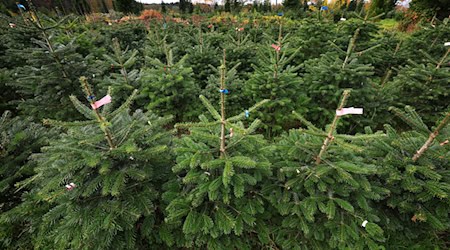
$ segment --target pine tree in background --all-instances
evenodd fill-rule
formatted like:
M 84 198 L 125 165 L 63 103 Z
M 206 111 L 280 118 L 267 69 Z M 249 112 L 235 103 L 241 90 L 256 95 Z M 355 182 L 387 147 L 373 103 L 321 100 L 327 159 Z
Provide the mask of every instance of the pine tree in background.
M 41 147 L 48 144 L 51 139 L 55 137 L 54 131 L 50 131 L 42 126 L 33 122 L 28 118 L 17 117 L 11 118 L 11 112 L 5 111 L 0 120 L 0 162 L 1 166 L 0 171 L 0 247 L 3 249 L 28 249 L 33 248 L 29 232 L 30 228 L 26 226 L 26 223 L 21 223 L 27 219 L 20 218 L 17 220 L 8 220 L 8 211 L 14 208 L 21 203 L 22 195 L 26 194 L 26 189 L 19 190 L 15 188 L 15 183 L 22 181 L 34 174 L 35 163 L 29 160 L 30 155 L 39 152 Z
M 168 118 L 161 118 L 139 110 L 130 115 L 129 108 L 136 92 L 117 109 L 111 112 L 108 104 L 100 111 L 101 100 L 95 101 L 94 93 L 84 77 L 80 80 L 85 93 L 93 109 L 87 107 L 75 97 L 71 95 L 71 100 L 76 108 L 88 119 L 87 121 L 65 122 L 46 120 L 47 124 L 65 127 L 68 131 L 62 134 L 60 138 L 52 141 L 49 146 L 42 148 L 43 152 L 33 157 L 37 163 L 36 174 L 21 185 L 33 185 L 33 189 L 35 204 L 52 207 L 42 216 L 42 220 L 36 227 L 40 228 L 35 237 L 34 248 L 73 249 L 107 249 L 111 247 L 125 249 L 147 248 L 155 245 L 156 235 L 155 226 L 161 218 L 158 198 L 162 184 L 166 182 L 170 174 L 169 166 L 171 161 L 169 148 L 171 138 L 162 127 L 168 122 Z M 19 216 L 23 210 L 11 211 L 10 217 Z M 27 199 L 22 206 L 26 207 Z
M 392 191 L 386 200 L 377 205 L 383 209 L 382 225 L 390 236 L 388 243 L 390 247 L 395 248 L 405 247 L 430 249 L 437 248 L 448 249 L 448 240 L 450 225 L 450 176 L 448 167 L 450 159 L 449 141 L 450 135 L 450 113 L 448 109 L 445 115 L 436 122 L 436 127 L 432 129 L 427 126 L 415 110 L 408 105 L 404 111 L 392 107 L 393 112 L 401 118 L 412 129 L 404 132 L 399 132 L 386 125 L 387 139 L 374 141 L 368 149 L 366 159 L 372 159 L 375 164 L 384 165 L 384 170 L 380 180 L 385 187 Z
M 277 179 L 266 185 L 263 192 L 279 213 L 278 217 L 274 216 L 272 231 L 278 245 L 283 249 L 366 249 L 379 249 L 385 240 L 382 228 L 376 224 L 381 220 L 375 208 L 375 203 L 389 194 L 389 190 L 385 189 L 378 182 L 370 180 L 381 171 L 374 164 L 362 162 L 366 153 L 363 145 L 385 135 L 381 134 L 361 134 L 353 136 L 335 133 L 341 117 L 337 115 L 337 111 L 344 108 L 350 92 L 345 90 L 339 103 L 333 122 L 323 131 L 315 126 L 300 115 L 294 112 L 297 117 L 308 129 L 291 130 L 288 134 L 283 135 L 276 146 L 274 161 L 274 168 L 277 172 Z
M 390 84 L 397 90 L 397 107 L 408 105 L 414 106 L 417 111 L 423 118 L 426 124 L 432 124 L 440 117 L 440 113 L 450 108 L 448 100 L 450 96 L 448 92 L 450 75 L 450 71 L 447 65 L 450 60 L 450 47 L 446 52 L 437 60 L 424 51 L 420 50 L 418 52 L 428 59 L 426 63 L 418 63 L 408 59 L 409 64 L 399 69 L 399 73 Z
M 138 81 L 140 76 L 139 71 L 136 67 L 136 65 L 138 58 L 138 50 L 128 50 L 128 48 L 122 51 L 119 41 L 115 38 L 113 41 L 112 49 L 114 53 L 113 55 L 103 55 L 106 62 L 106 66 L 111 68 L 111 72 L 112 71 L 106 79 L 102 79 L 99 83 L 99 90 L 103 92 L 107 91 L 108 87 L 112 87 L 112 94 L 118 102 L 125 101 L 127 97 L 127 93 L 133 90 L 138 88 Z
M 154 110 L 159 115 L 174 115 L 175 122 L 186 121 L 192 121 L 199 113 L 199 103 L 195 101 L 195 97 L 200 91 L 198 84 L 194 81 L 192 68 L 186 66 L 187 54 L 177 62 L 174 62 L 172 50 L 166 46 L 165 62 L 161 62 L 158 58 L 150 58 L 152 68 L 142 69 L 140 82 L 144 102 L 148 103 L 147 109 Z
M 45 24 L 35 12 L 31 11 L 34 18 L 34 22 L 30 22 L 30 29 L 39 31 L 41 36 L 39 40 L 33 40 L 38 47 L 32 47 L 23 50 L 17 53 L 28 53 L 25 66 L 15 69 L 15 80 L 9 83 L 24 100 L 17 103 L 21 113 L 34 117 L 39 120 L 45 117 L 64 119 L 70 117 L 73 119 L 77 118 L 76 110 L 62 107 L 70 107 L 69 93 L 73 93 L 78 77 L 82 74 L 89 74 L 90 70 L 85 63 L 84 58 L 76 52 L 77 46 L 72 42 L 65 44 L 57 43 L 58 26 L 66 20 L 64 19 L 60 20 L 56 23 Z M 52 20 L 44 18 L 45 23 L 52 22 Z
M 260 192 L 260 182 L 270 174 L 270 164 L 261 149 L 266 143 L 261 135 L 252 135 L 260 121 L 255 119 L 247 129 L 241 121 L 245 116 L 245 112 L 233 117 L 227 118 L 226 113 L 226 106 L 227 88 L 225 80 L 226 69 L 225 56 L 221 67 L 220 87 L 221 105 L 218 112 L 204 96 L 199 96 L 212 117 L 212 121 L 202 114 L 199 123 L 178 124 L 176 128 L 189 128 L 189 134 L 181 137 L 176 143 L 177 164 L 172 169 L 179 177 L 167 186 L 167 191 L 164 195 L 165 200 L 169 202 L 167 209 L 166 222 L 173 231 L 173 235 L 167 235 L 166 243 L 170 246 L 215 249 L 242 249 L 261 248 L 263 244 L 268 244 L 268 236 L 267 225 L 260 219 L 264 213 L 266 204 Z M 248 110 L 252 112 L 266 101 L 262 101 Z
M 282 37 L 282 23 L 280 18 L 278 40 L 260 49 L 259 57 L 259 62 L 254 67 L 254 72 L 244 87 L 244 93 L 251 100 L 256 102 L 266 98 L 272 100 L 267 106 L 255 115 L 261 118 L 266 134 L 269 138 L 281 132 L 283 128 L 288 128 L 293 126 L 294 121 L 290 115 L 292 110 L 305 110 L 307 99 L 304 92 L 301 88 L 300 82 L 301 80 L 297 74 L 297 72 L 300 66 L 291 66 L 290 64 L 298 50 L 289 53 L 289 47 L 288 36 Z

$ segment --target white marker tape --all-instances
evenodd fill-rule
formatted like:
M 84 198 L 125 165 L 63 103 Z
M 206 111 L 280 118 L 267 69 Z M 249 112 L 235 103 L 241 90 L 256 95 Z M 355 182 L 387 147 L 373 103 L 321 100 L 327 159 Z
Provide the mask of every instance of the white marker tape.
M 446 42 L 445 44 L 444 42 L 444 46 L 450 46 L 450 42 Z
M 363 114 L 363 108 L 357 108 L 351 107 L 349 108 L 343 108 L 339 110 L 336 110 L 336 114 L 337 116 L 341 116 L 349 114 Z
M 368 222 L 367 220 L 364 220 L 362 224 L 362 228 L 363 226 L 365 228 Z

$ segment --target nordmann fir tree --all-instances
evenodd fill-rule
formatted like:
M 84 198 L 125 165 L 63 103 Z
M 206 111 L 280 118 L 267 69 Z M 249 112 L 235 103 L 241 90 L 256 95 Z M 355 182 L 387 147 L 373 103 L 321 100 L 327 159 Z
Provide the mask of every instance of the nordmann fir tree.
M 189 128 L 189 134 L 181 137 L 176 143 L 176 165 L 172 170 L 177 174 L 177 178 L 167 185 L 167 190 L 163 197 L 169 204 L 166 210 L 166 222 L 172 233 L 165 236 L 167 245 L 182 247 L 216 249 L 241 249 L 262 248 L 268 236 L 267 226 L 262 219 L 267 204 L 261 194 L 261 181 L 271 174 L 270 169 L 270 164 L 262 149 L 267 144 L 261 135 L 251 135 L 260 124 L 260 120 L 254 120 L 247 129 L 240 120 L 245 119 L 245 112 L 227 119 L 226 114 L 226 97 L 228 93 L 225 80 L 226 72 L 225 55 L 221 66 L 220 89 L 216 90 L 221 95 L 220 111 L 216 110 L 213 106 L 203 95 L 199 97 L 208 110 L 213 120 L 208 119 L 205 115 L 200 115 L 200 123 L 185 123 L 176 125 L 178 129 Z M 247 110 L 251 113 L 268 101 L 264 100 Z
M 450 70 L 448 64 L 450 61 L 450 46 L 448 46 L 445 52 L 439 58 L 435 58 L 422 50 L 417 51 L 427 59 L 425 63 L 419 63 L 409 59 L 407 65 L 399 69 L 399 73 L 390 84 L 396 89 L 397 103 L 397 107 L 408 105 L 414 106 L 417 112 L 422 116 L 425 123 L 431 125 L 440 117 L 440 112 L 444 111 L 450 107 L 448 100 L 450 96 L 449 88 Z
M 247 32 L 243 26 L 239 26 L 232 30 L 228 31 L 228 34 L 225 38 L 225 40 L 222 45 L 222 48 L 228 51 L 227 61 L 230 68 L 238 64 L 237 73 L 240 79 L 246 80 L 250 77 L 248 73 L 253 72 L 252 65 L 256 63 L 258 56 L 255 49 L 256 44 L 251 40 L 251 36 Z
M 301 88 L 300 82 L 301 80 L 297 74 L 297 72 L 300 66 L 291 66 L 290 63 L 299 49 L 291 54 L 286 52 L 289 47 L 288 36 L 282 37 L 282 20 L 280 17 L 279 22 L 279 29 L 277 41 L 271 45 L 267 45 L 259 51 L 259 61 L 254 67 L 254 72 L 244 87 L 244 93 L 253 101 L 259 101 L 263 99 L 269 99 L 272 101 L 258 112 L 257 116 L 261 118 L 266 135 L 270 138 L 280 133 L 282 130 L 293 126 L 293 118 L 290 114 L 292 110 L 301 110 L 306 106 L 307 98 Z
M 277 171 L 277 179 L 265 186 L 263 192 L 280 214 L 272 218 L 273 224 L 272 230 L 276 243 L 283 249 L 366 249 L 379 249 L 385 240 L 382 229 L 377 224 L 380 219 L 374 207 L 376 202 L 389 194 L 389 190 L 383 188 L 381 184 L 370 180 L 380 170 L 373 164 L 363 163 L 365 152 L 364 144 L 385 135 L 381 134 L 360 134 L 354 136 L 336 133 L 342 114 L 338 115 L 343 109 L 351 91 L 345 90 L 339 103 L 332 123 L 323 131 L 315 126 L 298 113 L 294 112 L 295 116 L 308 128 L 291 130 L 288 134 L 283 135 L 275 147 L 276 148 L 273 166 Z
M 192 120 L 199 114 L 200 103 L 196 101 L 196 96 L 200 91 L 198 84 L 194 81 L 192 68 L 186 66 L 187 55 L 183 56 L 178 62 L 174 62 L 172 50 L 169 46 L 165 45 L 165 63 L 156 58 L 145 58 L 151 62 L 151 68 L 146 68 L 141 71 L 140 85 L 142 89 L 142 95 L 140 102 L 148 103 L 147 109 L 154 110 L 157 115 L 173 115 L 175 122 L 187 121 Z
M 379 44 L 361 50 L 357 50 L 357 45 L 361 32 L 362 28 L 357 28 L 349 40 L 345 50 L 344 50 L 333 42 L 328 43 L 336 50 L 324 54 L 319 58 L 309 60 L 304 63 L 303 88 L 311 100 L 309 109 L 306 118 L 318 126 L 325 126 L 328 120 L 334 117 L 333 110 L 337 105 L 336 101 L 341 90 L 347 88 L 352 88 L 355 97 L 350 102 L 350 106 L 354 103 L 365 104 L 366 115 L 362 117 L 355 117 L 351 123 L 343 120 L 342 129 L 348 133 L 363 132 L 365 126 L 380 127 L 389 119 L 387 108 L 383 109 L 383 107 L 389 107 L 392 102 L 392 94 L 389 93 L 389 88 L 377 88 L 373 82 L 374 74 L 374 66 L 361 62 L 361 56 L 379 47 Z M 322 98 L 325 96 L 335 98 Z
M 30 118 L 17 117 L 11 118 L 11 112 L 5 111 L 0 119 L 0 166 L 0 189 L 1 193 L 0 198 L 0 248 L 5 249 L 33 249 L 32 238 L 31 239 L 33 229 L 29 226 L 30 216 L 16 216 L 22 199 L 26 199 L 29 195 L 27 188 L 21 189 L 16 189 L 15 184 L 26 179 L 34 174 L 35 162 L 29 159 L 30 155 L 40 152 L 41 147 L 47 145 L 51 139 L 55 137 L 55 132 L 45 128 L 42 125 L 32 122 Z M 39 211 L 35 210 L 34 213 L 40 215 Z
M 227 84 L 227 89 L 231 94 L 227 96 L 227 115 L 233 116 L 243 112 L 247 108 L 245 103 L 246 101 L 244 96 L 238 94 L 242 92 L 243 86 L 244 85 L 242 80 L 238 78 L 237 69 L 240 64 L 238 63 L 231 68 L 226 70 L 224 80 Z M 220 104 L 221 100 L 221 96 L 216 94 L 217 89 L 220 89 L 222 65 L 218 67 L 214 68 L 210 65 L 210 67 L 215 74 L 208 77 L 208 83 L 204 89 L 202 90 L 202 94 L 214 105 Z
M 70 249 L 107 249 L 111 248 L 126 249 L 147 248 L 155 245 L 156 232 L 155 227 L 161 220 L 159 202 L 160 188 L 167 180 L 171 170 L 167 166 L 171 163 L 169 147 L 171 138 L 162 127 L 169 122 L 169 118 L 163 118 L 138 110 L 131 114 L 129 108 L 136 94 L 136 90 L 118 109 L 111 112 L 108 104 L 100 111 L 100 106 L 111 100 L 109 95 L 97 101 L 93 91 L 83 76 L 80 81 L 92 108 L 86 106 L 74 96 L 70 98 L 74 105 L 88 120 L 84 121 L 64 122 L 53 120 L 45 120 L 47 124 L 64 127 L 68 130 L 58 139 L 53 141 L 38 154 L 33 157 L 37 163 L 36 174 L 23 184 L 31 184 L 38 204 L 48 205 L 52 207 L 42 217 L 42 222 L 38 225 L 39 231 L 35 239 L 35 248 Z
M 448 248 L 448 241 L 450 225 L 450 174 L 449 170 L 450 156 L 449 144 L 450 132 L 450 110 L 446 112 L 433 129 L 427 126 L 415 110 L 411 106 L 406 106 L 405 111 L 395 108 L 390 109 L 413 129 L 402 132 L 398 132 L 390 126 L 386 125 L 387 137 L 383 140 L 377 140 L 370 144 L 367 160 L 371 160 L 376 164 L 384 165 L 380 182 L 392 192 L 386 200 L 378 204 L 384 211 L 383 227 L 389 235 L 388 245 L 394 249 L 404 247 L 414 248 L 420 246 L 425 249 L 440 248 Z
M 35 21 L 29 21 L 29 29 L 36 30 L 41 34 L 40 40 L 34 40 L 37 46 L 25 49 L 21 52 L 29 55 L 26 59 L 26 65 L 17 69 L 14 81 L 9 83 L 22 97 L 23 101 L 18 101 L 18 108 L 23 114 L 31 116 L 38 120 L 40 120 L 46 117 L 57 119 L 75 119 L 79 117 L 75 109 L 71 109 L 70 101 L 68 97 L 76 88 L 78 79 L 81 74 L 86 74 L 91 75 L 83 57 L 76 52 L 77 45 L 72 42 L 65 44 L 57 43 L 58 27 L 67 19 L 62 19 L 55 23 L 51 19 L 41 18 L 32 8 L 30 11 Z M 81 92 L 76 94 L 81 96 Z
M 201 27 L 194 30 L 194 34 L 191 35 L 194 41 L 195 45 L 191 48 L 187 49 L 188 54 L 187 65 L 190 65 L 193 70 L 193 75 L 195 80 L 199 85 L 200 89 L 204 89 L 208 82 L 208 78 L 213 72 L 211 66 L 215 67 L 219 67 L 220 62 L 218 58 L 219 50 L 211 45 L 211 43 L 207 36 L 203 32 Z
M 136 69 L 136 63 L 138 59 L 138 50 L 129 50 L 128 47 L 124 50 L 122 50 L 119 40 L 115 37 L 112 41 L 112 46 L 113 54 L 111 55 L 104 54 L 103 56 L 106 61 L 107 67 L 110 67 L 112 72 L 110 74 L 106 79 L 102 79 L 99 83 L 100 91 L 105 92 L 110 86 L 112 90 L 112 94 L 118 102 L 125 101 L 127 97 L 126 98 L 126 94 L 133 90 L 138 88 L 137 84 L 139 79 L 140 73 L 138 69 Z

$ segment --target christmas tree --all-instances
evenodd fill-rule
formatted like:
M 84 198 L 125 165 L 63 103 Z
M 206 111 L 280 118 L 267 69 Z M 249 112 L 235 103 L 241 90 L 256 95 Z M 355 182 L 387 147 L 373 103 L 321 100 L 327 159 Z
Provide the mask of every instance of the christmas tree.
M 448 238 L 449 222 L 449 210 L 450 178 L 448 167 L 450 156 L 448 148 L 450 131 L 449 123 L 450 115 L 449 111 L 438 121 L 433 129 L 427 126 L 415 110 L 411 106 L 406 106 L 405 111 L 395 108 L 390 109 L 413 129 L 402 132 L 398 132 L 390 126 L 386 126 L 387 138 L 375 141 L 370 145 L 366 159 L 372 159 L 375 164 L 379 164 L 384 166 L 380 182 L 392 192 L 385 201 L 380 202 L 379 207 L 383 208 L 384 217 L 382 222 L 390 235 L 389 245 L 395 248 L 408 246 L 413 247 L 420 246 L 426 248 L 440 247 L 444 248 Z
M 289 47 L 288 36 L 282 36 L 282 20 L 280 17 L 279 22 L 279 29 L 277 41 L 272 41 L 272 44 L 267 44 L 260 50 L 259 57 L 259 61 L 254 67 L 254 72 L 244 87 L 244 94 L 254 101 L 259 101 L 263 99 L 270 99 L 271 101 L 266 107 L 257 113 L 257 116 L 261 118 L 267 136 L 272 137 L 280 133 L 282 129 L 292 127 L 294 124 L 292 117 L 288 115 L 293 110 L 304 110 L 307 102 L 307 98 L 301 88 L 300 84 L 301 80 L 297 73 L 299 66 L 295 66 L 289 65 L 299 49 L 290 52 Z
M 166 223 L 173 233 L 166 236 L 166 242 L 169 246 L 216 249 L 249 249 L 253 247 L 262 247 L 255 236 L 265 239 L 267 235 L 267 227 L 261 217 L 265 209 L 265 201 L 261 196 L 259 183 L 266 177 L 270 175 L 270 164 L 263 152 L 262 148 L 266 143 L 261 135 L 251 135 L 255 130 L 260 122 L 256 119 L 246 129 L 241 121 L 245 116 L 244 112 L 236 116 L 226 118 L 226 98 L 228 93 L 225 79 L 226 65 L 224 56 L 220 80 L 220 111 L 216 110 L 213 106 L 204 96 L 199 96 L 203 103 L 210 113 L 212 120 L 203 115 L 198 123 L 179 124 L 175 127 L 180 129 L 189 128 L 189 134 L 183 136 L 176 141 L 176 165 L 172 168 L 178 177 L 168 184 L 164 199 L 169 203 L 166 210 Z M 251 113 L 267 101 L 262 101 L 247 111 Z
M 276 146 L 274 166 L 277 178 L 265 186 L 263 192 L 277 210 L 278 216 L 274 213 L 272 231 L 277 244 L 284 249 L 301 249 L 305 248 L 320 249 L 361 249 L 366 248 L 378 250 L 385 240 L 383 230 L 377 223 L 380 219 L 375 207 L 376 202 L 389 194 L 389 190 L 384 188 L 381 184 L 371 179 L 379 173 L 379 168 L 374 164 L 362 162 L 365 155 L 364 144 L 384 136 L 383 134 L 340 135 L 336 131 L 342 116 L 350 109 L 344 108 L 351 91 L 345 90 L 338 106 L 332 123 L 323 131 L 315 126 L 298 113 L 294 113 L 307 128 L 294 130 L 282 136 Z
M 114 247 L 124 249 L 147 248 L 155 245 L 158 238 L 155 227 L 161 220 L 159 204 L 160 188 L 171 175 L 167 166 L 171 160 L 169 148 L 171 138 L 162 127 L 169 122 L 169 118 L 163 118 L 138 110 L 131 114 L 129 108 L 136 93 L 135 91 L 118 109 L 111 111 L 108 103 L 115 100 L 108 95 L 101 99 L 97 99 L 86 78 L 81 78 L 82 87 L 89 102 L 89 107 L 85 105 L 74 96 L 70 98 L 74 105 L 88 120 L 84 121 L 66 122 L 47 119 L 44 123 L 67 129 L 59 137 L 42 149 L 42 153 L 33 156 L 37 165 L 34 176 L 22 182 L 21 186 L 32 187 L 33 196 L 10 213 L 9 217 L 13 218 L 21 216 L 32 203 L 38 206 L 37 211 L 42 207 L 47 208 L 39 221 L 28 221 L 30 228 L 39 228 L 34 234 L 34 247 L 61 249 L 73 248 L 80 249 L 104 249 Z
M 145 100 L 149 100 L 147 107 L 150 110 L 155 110 L 155 113 L 161 115 L 173 115 L 176 122 L 193 120 L 199 113 L 199 103 L 195 101 L 195 96 L 200 90 L 198 83 L 195 82 L 192 68 L 186 66 L 187 54 L 175 63 L 172 50 L 165 46 L 165 61 L 163 62 L 156 58 L 150 58 L 151 62 L 152 68 L 146 68 L 142 70 L 141 75 L 140 83 Z
M 18 102 L 18 108 L 23 114 L 35 117 L 35 119 L 39 120 L 45 117 L 63 119 L 69 117 L 75 118 L 79 117 L 74 109 L 67 109 L 61 107 L 69 107 L 70 101 L 68 97 L 75 87 L 78 77 L 82 74 L 89 74 L 89 69 L 85 63 L 84 59 L 80 54 L 76 52 L 77 46 L 72 42 L 65 44 L 57 42 L 58 29 L 59 25 L 65 21 L 65 18 L 55 23 L 50 19 L 42 18 L 32 10 L 31 11 L 34 21 L 29 21 L 29 27 L 22 30 L 26 33 L 28 28 L 33 32 L 39 32 L 40 36 L 38 40 L 34 40 L 36 46 L 22 50 L 20 53 L 27 53 L 26 64 L 16 69 L 14 81 L 9 83 L 24 100 Z
M 15 184 L 28 178 L 34 174 L 34 169 L 37 164 L 29 159 L 30 155 L 40 152 L 41 147 L 47 145 L 51 139 L 55 137 L 55 131 L 50 131 L 39 124 L 33 123 L 30 118 L 17 117 L 11 118 L 11 112 L 5 111 L 0 120 L 0 161 L 2 166 L 0 169 L 0 188 L 1 192 L 0 199 L 0 246 L 4 249 L 26 249 L 32 248 L 32 241 L 28 232 L 30 228 L 24 227 L 26 219 L 22 218 L 10 218 L 9 214 L 20 204 L 23 197 L 27 196 L 28 188 L 16 189 Z

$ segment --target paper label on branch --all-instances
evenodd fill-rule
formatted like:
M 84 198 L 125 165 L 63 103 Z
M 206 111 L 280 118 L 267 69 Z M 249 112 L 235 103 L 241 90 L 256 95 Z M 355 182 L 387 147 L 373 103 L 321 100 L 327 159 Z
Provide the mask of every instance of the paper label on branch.
M 76 185 L 77 184 L 72 183 L 65 185 L 67 191 L 68 189 L 69 191 L 76 187 Z
M 338 110 L 336 110 L 336 114 L 337 116 L 341 116 L 351 114 L 363 114 L 363 108 L 357 108 L 351 107 L 349 108 L 345 108 Z
M 270 46 L 276 50 L 276 51 L 280 51 L 281 47 L 277 45 L 273 44 Z
M 368 222 L 367 220 L 364 220 L 361 226 L 365 228 Z
M 106 96 L 92 104 L 91 105 L 94 110 L 97 109 L 106 104 L 111 103 L 111 97 L 110 95 L 106 95 Z
M 450 46 L 450 42 L 446 42 L 445 44 L 444 42 L 444 46 Z
M 340 21 L 346 21 L 346 18 L 340 18 Z

